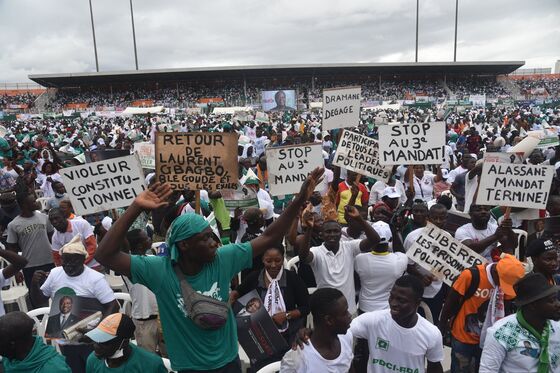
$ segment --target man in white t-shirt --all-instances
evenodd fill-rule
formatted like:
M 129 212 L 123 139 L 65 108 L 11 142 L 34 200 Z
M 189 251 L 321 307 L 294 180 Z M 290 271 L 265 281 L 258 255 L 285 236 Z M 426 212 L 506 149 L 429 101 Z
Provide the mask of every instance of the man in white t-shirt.
M 317 187 L 317 189 L 323 198 L 328 192 L 330 186 L 334 178 L 334 174 L 333 171 L 325 167 L 325 171 L 321 182 Z
M 24 268 L 27 264 L 27 260 L 23 257 L 12 251 L 4 249 L 3 245 L 0 244 L 0 257 L 7 263 L 0 271 L 0 288 L 11 285 L 11 278 Z M 4 315 L 5 311 L 0 292 L 0 316 Z
M 359 222 L 367 238 L 362 240 L 341 241 L 341 228 L 339 223 L 335 221 L 325 221 L 322 226 L 322 236 L 324 243 L 320 246 L 310 248 L 314 216 L 308 213 L 302 224 L 305 236 L 299 249 L 300 261 L 310 265 L 314 273 L 318 288 L 329 287 L 340 289 L 346 297 L 351 315 L 357 312 L 355 297 L 354 270 L 354 262 L 357 255 L 361 252 L 371 251 L 380 242 L 380 237 L 372 226 L 362 218 L 355 206 L 345 206 L 345 217 Z
M 511 219 L 504 219 L 499 227 L 494 223 L 490 221 L 491 216 L 489 207 L 472 203 L 469 209 L 469 214 L 471 218 L 471 223 L 466 224 L 458 228 L 455 233 L 455 238 L 473 250 L 492 262 L 492 253 L 493 249 L 497 248 L 500 239 L 511 235 Z M 494 256 L 499 256 L 494 253 Z
M 62 212 L 59 208 L 54 208 L 49 211 L 49 220 L 51 224 L 55 229 L 52 238 L 51 248 L 52 248 L 55 265 L 60 266 L 61 264 L 61 259 L 59 251 L 61 247 L 62 247 L 72 240 L 78 234 L 88 254 L 84 263 L 89 267 L 94 269 L 99 267 L 99 263 L 94 258 L 95 253 L 97 246 L 97 242 L 93 231 L 93 227 L 84 219 L 77 219 L 69 220 L 65 218 Z
M 42 271 L 36 271 L 33 277 L 31 292 L 31 298 L 39 305 L 48 305 L 48 299 L 54 297 L 59 290 L 65 288 L 71 288 L 77 296 L 96 299 L 103 305 L 103 317 L 119 311 L 119 305 L 117 302 L 113 291 L 108 283 L 105 279 L 104 275 L 84 265 L 87 252 L 81 241 L 80 236 L 75 236 L 71 241 L 60 249 L 62 261 L 62 266 L 52 269 L 49 273 Z
M 416 312 L 421 301 L 424 289 L 421 280 L 414 276 L 406 275 L 397 279 L 390 293 L 389 302 L 389 309 L 365 313 L 352 320 L 350 330 L 355 337 L 367 339 L 369 346 L 369 356 L 367 367 L 367 373 L 405 372 L 432 373 L 443 373 L 442 363 L 444 357 L 443 352 L 442 336 L 437 327 L 425 319 Z
M 348 311 L 348 305 L 344 296 L 339 290 L 330 288 L 319 289 L 311 296 L 310 305 L 314 323 L 314 330 L 307 346 L 303 348 L 288 351 L 282 360 L 280 369 L 280 373 L 347 373 L 352 365 L 353 354 L 352 350 L 353 336 L 349 329 L 351 317 Z

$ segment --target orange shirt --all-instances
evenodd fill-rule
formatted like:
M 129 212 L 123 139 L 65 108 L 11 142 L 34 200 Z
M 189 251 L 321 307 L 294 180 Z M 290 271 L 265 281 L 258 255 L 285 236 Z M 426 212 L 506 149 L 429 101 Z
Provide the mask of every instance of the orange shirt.
M 452 330 L 452 334 L 454 338 L 463 343 L 470 344 L 479 344 L 480 340 L 480 331 L 487 310 L 491 292 L 494 288 L 487 277 L 486 264 L 482 264 L 477 266 L 480 276 L 479 285 L 474 295 L 465 301 L 461 307 L 453 322 Z M 459 294 L 464 295 L 469 287 L 472 277 L 470 270 L 465 269 L 457 279 L 453 285 L 453 289 L 456 290 Z M 513 298 L 504 295 L 504 299 L 509 300 Z

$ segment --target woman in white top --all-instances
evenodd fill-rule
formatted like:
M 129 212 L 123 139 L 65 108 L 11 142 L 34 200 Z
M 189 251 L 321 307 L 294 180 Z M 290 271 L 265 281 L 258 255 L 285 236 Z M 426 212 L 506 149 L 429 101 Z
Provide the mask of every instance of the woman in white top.
M 411 192 L 409 180 L 409 173 L 405 174 L 405 179 L 407 190 L 407 197 L 412 197 L 414 201 L 421 200 L 426 203 L 430 201 L 434 198 L 433 193 L 434 184 L 442 180 L 441 170 L 438 165 L 436 176 L 435 174 L 425 172 L 425 165 L 413 165 L 413 178 L 412 185 L 414 194 Z

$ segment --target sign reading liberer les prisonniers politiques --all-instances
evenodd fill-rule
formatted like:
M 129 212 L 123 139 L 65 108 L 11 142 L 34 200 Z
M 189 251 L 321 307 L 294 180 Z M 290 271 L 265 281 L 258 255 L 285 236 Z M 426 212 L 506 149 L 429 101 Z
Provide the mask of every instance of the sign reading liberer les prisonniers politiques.
M 316 144 L 310 144 L 293 146 L 275 147 L 266 149 L 266 155 L 269 187 L 271 196 L 284 195 L 298 193 L 303 183 L 311 171 L 318 167 L 324 167 L 324 161 L 322 151 L 322 145 L 318 143 Z
M 341 136 L 333 161 L 334 165 L 347 169 L 378 180 L 388 181 L 391 175 L 391 171 L 392 167 L 386 167 L 379 165 L 378 160 L 379 159 L 378 142 L 373 139 L 348 130 L 344 130 Z
M 117 208 L 129 206 L 138 195 L 145 189 L 144 178 L 141 163 L 135 154 L 130 156 L 115 158 L 63 169 L 59 170 L 76 215 L 85 215 Z
M 353 127 L 359 125 L 360 115 L 360 105 L 361 87 L 349 87 L 343 88 L 327 89 L 323 90 L 322 123 L 323 130 L 327 130 L 339 128 Z
M 486 263 L 486 259 L 471 249 L 455 239 L 452 235 L 430 223 L 428 224 L 415 239 L 413 244 L 407 251 L 407 256 L 419 265 L 450 286 L 460 274 L 465 269 L 479 264 Z
M 379 126 L 378 130 L 379 136 L 379 163 L 382 165 L 400 165 L 405 164 L 409 165 L 422 164 L 426 165 L 433 164 L 442 164 L 444 157 L 444 149 L 446 142 L 446 126 L 444 122 L 431 122 L 429 123 L 411 123 Z
M 236 189 L 238 181 L 237 135 L 233 133 L 215 133 L 195 132 L 193 133 L 158 133 L 156 137 L 156 174 L 157 180 L 163 183 L 169 183 L 174 190 L 182 190 L 186 188 L 193 190 L 207 190 Z

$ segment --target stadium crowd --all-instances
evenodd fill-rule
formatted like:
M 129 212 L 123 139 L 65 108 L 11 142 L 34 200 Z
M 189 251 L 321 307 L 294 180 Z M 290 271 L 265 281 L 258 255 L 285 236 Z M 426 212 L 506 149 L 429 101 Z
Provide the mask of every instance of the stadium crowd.
M 451 372 L 560 372 L 560 302 L 558 298 L 558 230 L 547 225 L 560 215 L 560 145 L 526 150 L 523 163 L 556 167 L 546 209 L 507 209 L 503 206 L 477 205 L 474 199 L 485 153 L 504 152 L 523 141 L 529 131 L 546 131 L 558 137 L 560 110 L 523 107 L 472 108 L 459 112 L 405 108 L 363 111 L 356 132 L 377 139 L 379 125 L 445 121 L 447 130 L 444 163 L 433 165 L 395 165 L 388 180 L 378 180 L 332 165 L 341 130 L 321 131 L 321 115 L 316 112 L 270 113 L 267 121 L 255 121 L 252 113 L 243 122 L 228 114 L 191 114 L 132 117 L 23 120 L 5 123 L 0 141 L 0 185 L 1 285 L 28 289 L 31 312 L 46 308 L 46 328 L 24 312 L 12 311 L 0 317 L 0 350 L 4 372 L 182 372 L 242 372 L 236 318 L 230 305 L 253 291 L 258 294 L 253 303 L 265 308 L 285 346 L 268 354 L 267 359 L 243 358 L 253 373 L 267 364 L 280 360 L 280 372 L 443 372 L 444 344 L 451 348 Z M 158 183 L 152 170 L 144 169 L 147 188 L 128 208 L 77 217 L 59 170 L 82 163 L 87 152 L 132 151 L 136 142 L 153 142 L 157 131 L 191 132 L 229 132 L 238 134 L 239 183 L 256 196 L 254 207 L 227 209 L 222 191 L 200 191 L 200 201 L 193 190 L 171 191 L 169 185 Z M 457 240 L 484 258 L 487 262 L 463 270 L 450 287 L 406 255 L 425 228 L 431 226 L 446 230 Z M 309 143 L 322 144 L 324 168 L 314 169 L 296 195 L 269 195 L 266 148 Z M 180 88 L 156 91 L 59 93 L 53 105 L 58 108 L 79 99 L 93 105 L 124 105 L 130 101 L 149 98 L 164 106 L 216 95 L 211 86 L 204 90 Z M 361 85 L 367 99 L 389 98 L 420 91 L 441 98 L 446 91 L 433 81 Z M 481 84 L 464 81 L 449 84 L 453 92 L 503 95 L 502 89 L 493 82 Z M 76 302 L 96 304 L 99 313 L 86 323 L 70 311 Z M 227 100 L 239 100 L 242 90 L 228 87 L 222 97 Z M 121 306 L 124 292 L 130 296 L 130 311 Z M 212 213 L 217 222 L 217 232 L 212 229 L 207 219 Z M 257 88 L 249 86 L 248 92 L 256 96 Z M 59 338 L 73 343 L 58 343 Z

